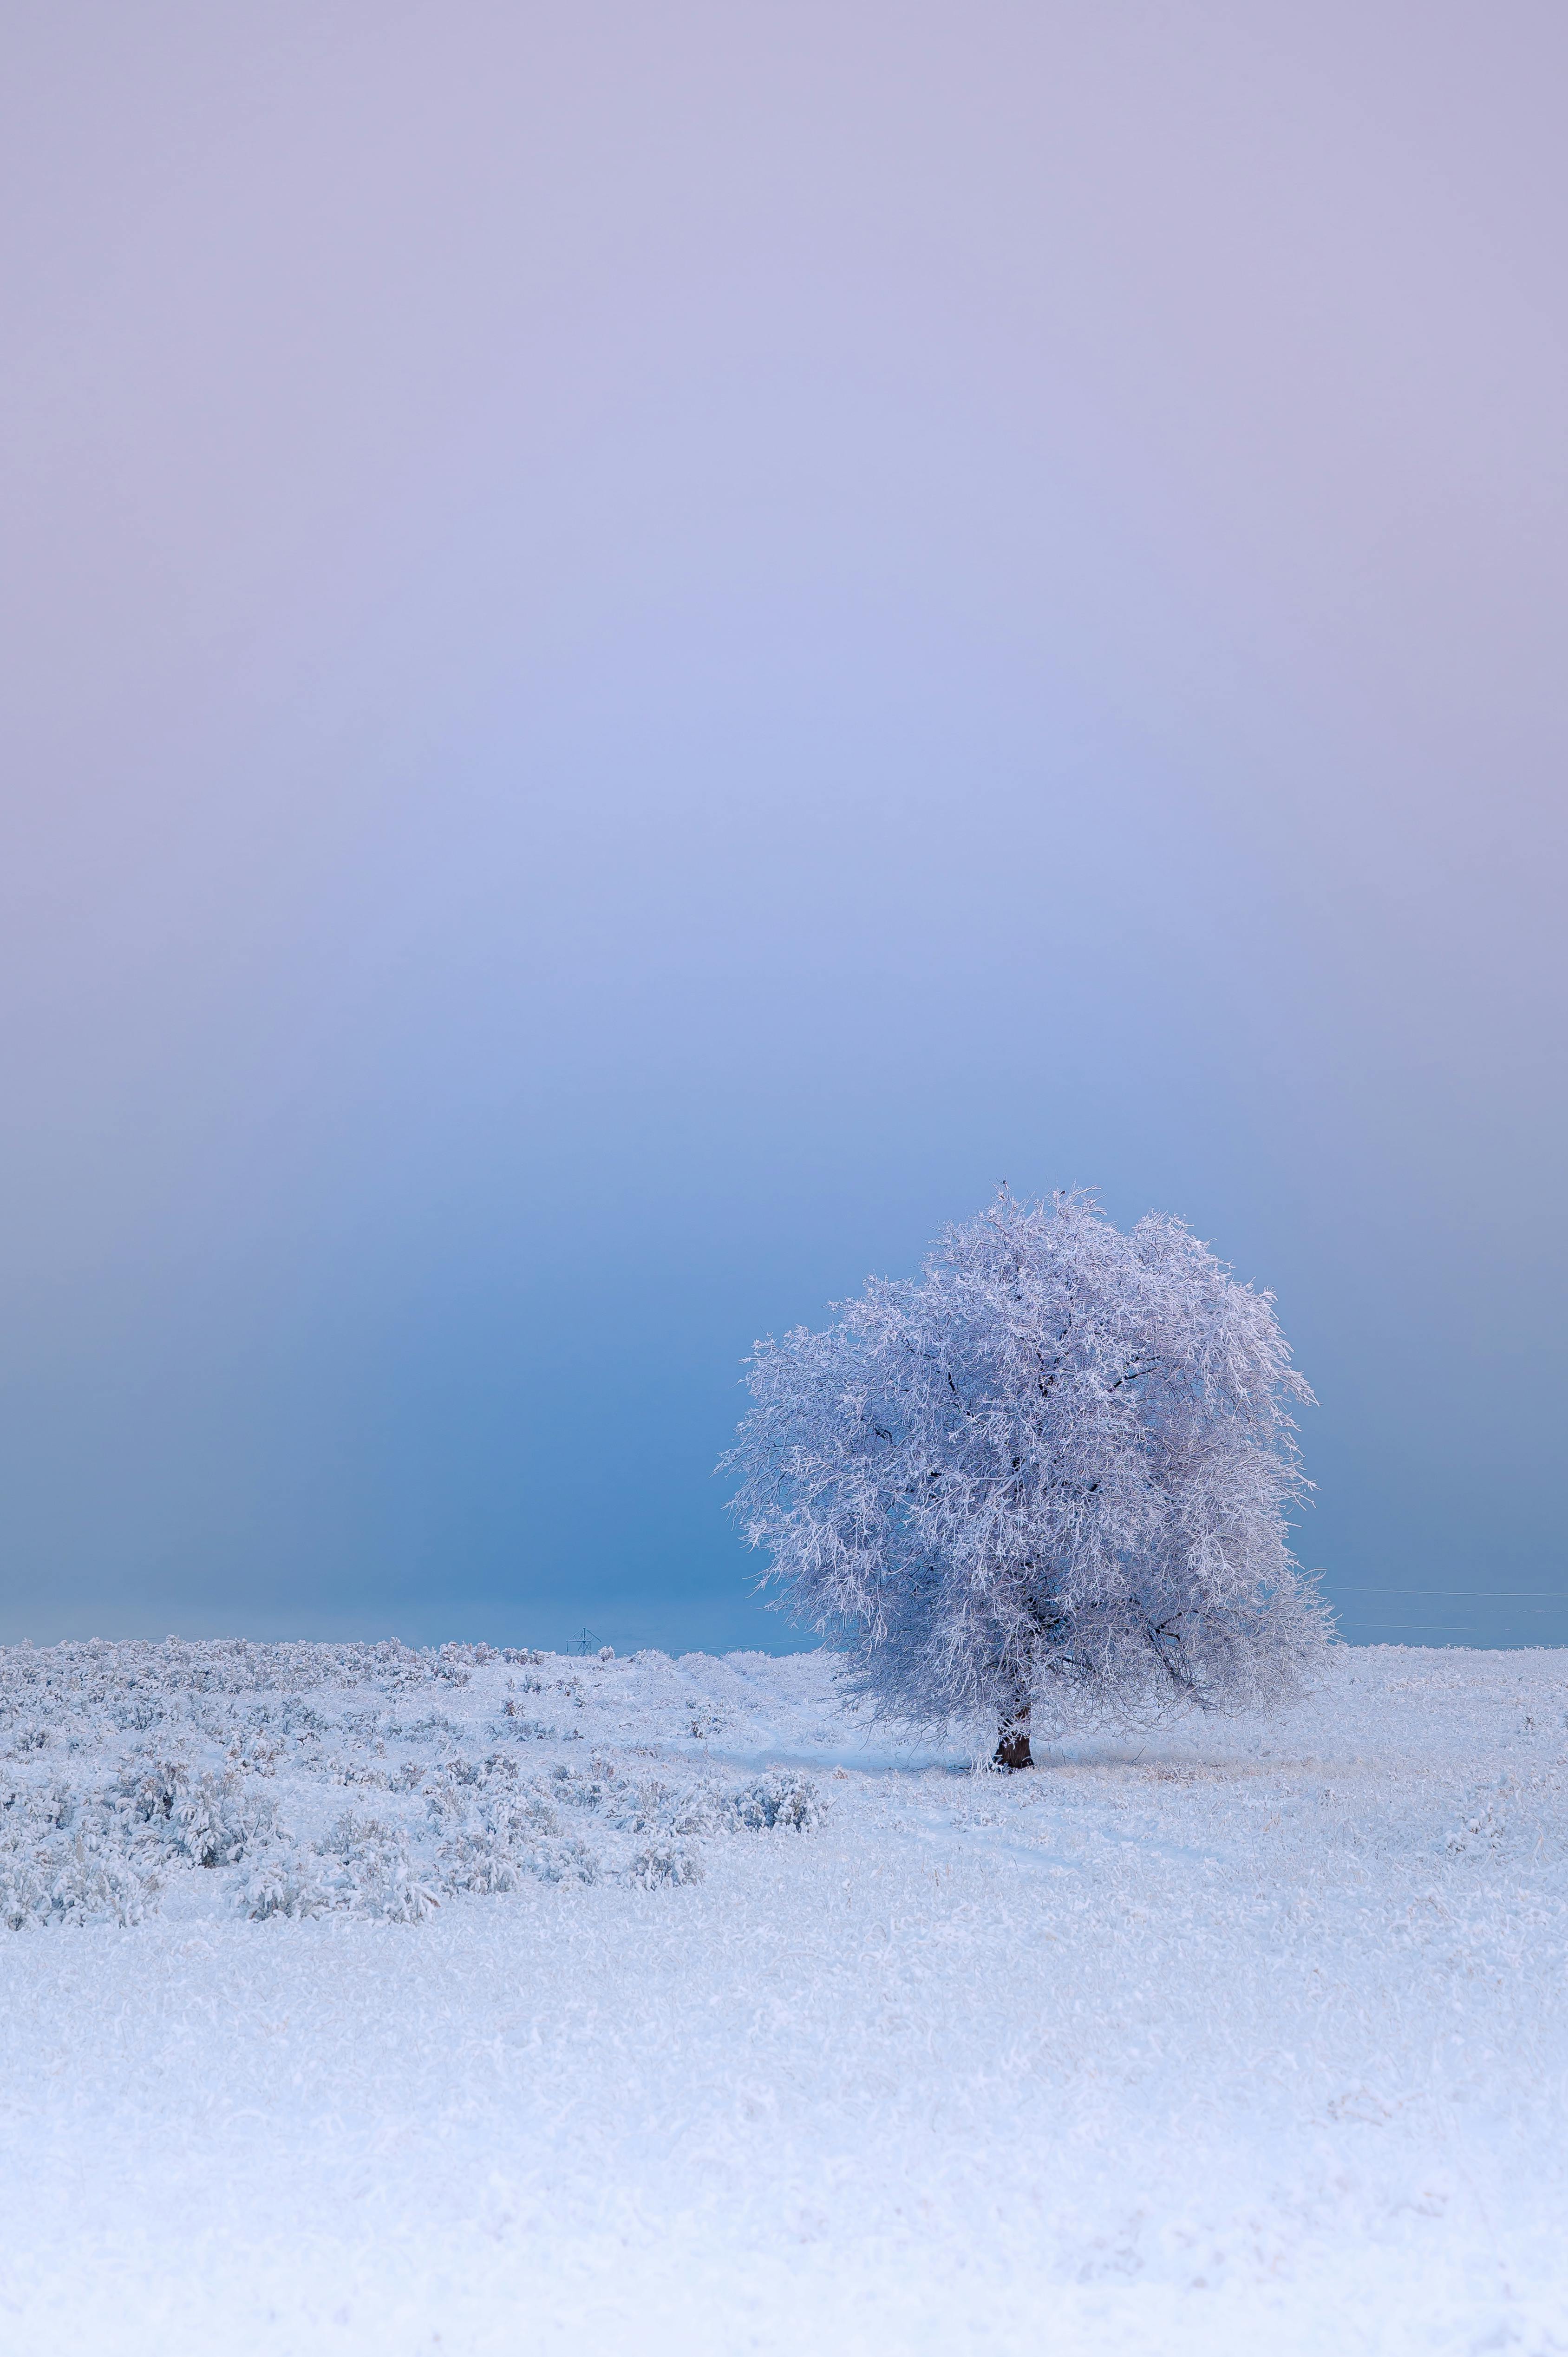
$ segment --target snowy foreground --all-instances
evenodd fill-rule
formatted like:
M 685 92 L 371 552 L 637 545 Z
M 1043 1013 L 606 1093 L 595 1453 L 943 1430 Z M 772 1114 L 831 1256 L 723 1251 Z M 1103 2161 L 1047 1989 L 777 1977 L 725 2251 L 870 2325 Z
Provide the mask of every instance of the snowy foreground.
M 106 2356 L 199 2352 L 1568 2352 L 1568 1654 L 1337 1650 L 1326 1690 L 1285 1720 L 1076 1747 L 1033 1775 L 1001 1781 L 932 1752 L 897 1755 L 841 1712 L 824 1656 L 575 1661 L 475 1650 L 169 1644 L 0 1652 L 0 2349 Z

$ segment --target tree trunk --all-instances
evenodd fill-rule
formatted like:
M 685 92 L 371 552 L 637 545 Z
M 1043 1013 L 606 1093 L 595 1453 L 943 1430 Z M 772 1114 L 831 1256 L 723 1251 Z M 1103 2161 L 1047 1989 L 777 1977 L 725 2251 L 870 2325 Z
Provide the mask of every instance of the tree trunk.
M 1029 1730 L 1030 1709 L 1026 1700 L 1016 1706 L 1000 1727 L 998 1746 L 992 1765 L 1000 1772 L 1014 1772 L 1033 1767 Z

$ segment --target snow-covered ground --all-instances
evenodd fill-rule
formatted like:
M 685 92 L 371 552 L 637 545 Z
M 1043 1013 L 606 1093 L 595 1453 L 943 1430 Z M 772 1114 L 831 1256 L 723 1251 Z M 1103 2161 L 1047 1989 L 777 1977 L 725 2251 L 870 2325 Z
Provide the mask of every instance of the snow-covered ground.
M 1032 1776 L 1002 1781 L 933 1752 L 899 1754 L 842 1714 L 824 1656 L 573 1661 L 472 1650 L 169 1645 L 0 1652 L 0 2349 L 88 2357 L 305 2352 L 650 2352 L 650 2357 L 1128 2351 L 1153 2357 L 1568 2350 L 1568 1654 L 1337 1650 L 1326 1690 L 1286 1719 L 1073 1747 Z

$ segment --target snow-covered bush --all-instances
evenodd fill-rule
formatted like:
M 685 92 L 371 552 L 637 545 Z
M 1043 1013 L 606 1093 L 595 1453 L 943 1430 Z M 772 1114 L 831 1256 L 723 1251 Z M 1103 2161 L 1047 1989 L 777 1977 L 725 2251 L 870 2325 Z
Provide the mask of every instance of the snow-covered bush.
M 274 1917 L 306 1918 L 328 1911 L 332 1900 L 320 1867 L 319 1854 L 313 1849 L 290 1841 L 274 1847 L 255 1865 L 246 1878 L 240 1901 L 242 1911 L 254 1920 L 263 1921 Z
M 32 1926 L 85 1925 L 104 1922 L 134 1925 L 157 1908 L 162 1878 L 150 1867 L 138 1867 L 124 1851 L 85 1829 L 36 1841 L 22 1840 L 0 1848 L 0 1926 L 15 1931 Z
M 237 1863 L 271 1837 L 277 1814 L 271 1798 L 252 1791 L 244 1776 L 231 1769 L 220 1773 L 193 1770 L 188 1762 L 147 1752 L 130 1763 L 120 1778 L 117 1794 L 133 1820 L 147 1824 L 176 1852 L 198 1866 L 209 1868 Z
M 918 1281 L 872 1280 L 824 1333 L 800 1329 L 758 1344 L 749 1367 L 754 1403 L 726 1462 L 742 1476 L 735 1503 L 751 1544 L 767 1548 L 782 1604 L 851 1652 L 853 1683 L 882 1714 L 913 1723 L 985 1716 L 1001 1727 L 997 1765 L 1029 1765 L 1029 1727 L 1140 1722 L 1183 1706 L 1242 1708 L 1294 1694 L 1328 1637 L 1328 1617 L 1288 1549 L 1284 1509 L 1304 1491 L 1289 1404 L 1312 1398 L 1291 1360 L 1268 1296 L 1239 1283 L 1177 1220 L 1151 1215 L 1122 1234 L 1079 1193 L 1027 1206 L 1004 1192 L 985 1213 L 944 1232 Z
M 736 1825 L 753 1830 L 783 1828 L 799 1832 L 812 1830 L 822 1822 L 825 1808 L 813 1779 L 800 1771 L 775 1768 L 738 1789 L 730 1796 L 729 1804 Z
M 322 1844 L 307 1846 L 287 1840 L 264 1857 L 247 1878 L 242 1900 L 242 1910 L 257 1921 L 277 1916 L 306 1917 L 339 1911 L 392 1922 L 421 1922 L 438 1909 L 442 1898 L 413 1857 L 403 1828 L 349 1814 L 338 1820 Z
M 699 1851 L 691 1844 L 665 1838 L 638 1852 L 628 1871 L 628 1878 L 639 1887 L 649 1889 L 691 1883 L 703 1879 L 705 1869 Z

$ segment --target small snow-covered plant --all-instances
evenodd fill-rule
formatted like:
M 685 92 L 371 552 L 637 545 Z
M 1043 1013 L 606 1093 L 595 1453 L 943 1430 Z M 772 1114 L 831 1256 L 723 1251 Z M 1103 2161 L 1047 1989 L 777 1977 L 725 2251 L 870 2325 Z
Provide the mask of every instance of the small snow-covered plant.
M 253 1920 L 263 1921 L 275 1917 L 304 1918 L 324 1913 L 334 1906 L 334 1895 L 323 1875 L 318 1853 L 292 1842 L 278 1846 L 263 1857 L 248 1876 L 241 1899 L 242 1910 Z
M 137 1871 L 128 1859 L 80 1835 L 69 1842 L 28 1849 L 20 1846 L 0 1850 L 0 1925 L 17 1931 L 28 1925 L 89 1924 L 106 1921 L 133 1926 L 156 1909 L 160 1884 L 156 1874 Z
M 742 1477 L 734 1503 L 750 1544 L 768 1549 L 779 1603 L 849 1650 L 851 1684 L 884 1716 L 916 1724 L 986 1716 L 1000 1728 L 996 1766 L 1030 1765 L 1030 1727 L 1139 1723 L 1178 1707 L 1239 1708 L 1282 1701 L 1299 1690 L 1331 1631 L 1328 1615 L 1287 1547 L 1285 1508 L 1304 1492 L 1290 1405 L 1313 1398 L 1291 1360 L 1269 1296 L 1239 1282 L 1176 1219 L 1151 1214 L 1123 1234 L 1080 1192 L 1029 1205 L 1003 1191 L 988 1211 L 943 1232 L 918 1280 L 873 1279 L 822 1333 L 800 1329 L 757 1345 L 748 1366 L 754 1403 L 725 1462 Z
M 348 1911 L 393 1922 L 421 1922 L 442 1903 L 429 1878 L 411 1856 L 407 1835 L 401 1826 L 348 1813 L 332 1826 L 319 1848 L 331 1905 Z
M 790 1829 L 799 1833 L 812 1830 L 821 1824 L 825 1809 L 814 1780 L 800 1771 L 773 1767 L 733 1793 L 730 1803 L 736 1825 L 752 1830 Z
M 172 1850 L 204 1868 L 235 1863 L 251 1854 L 272 1835 L 276 1812 L 271 1800 L 247 1792 L 242 1776 L 230 1769 L 220 1776 L 206 1770 L 197 1773 L 187 1761 L 147 1752 L 131 1760 L 120 1779 L 117 1797 L 133 1823 L 153 1827 Z
M 691 1844 L 666 1836 L 637 1853 L 626 1876 L 634 1886 L 651 1890 L 693 1883 L 704 1879 L 705 1868 L 700 1854 Z
M 220 1777 L 205 1772 L 177 1794 L 168 1812 L 173 1846 L 198 1866 L 209 1868 L 238 1862 L 249 1857 L 272 1837 L 277 1813 L 270 1799 L 246 1792 L 242 1778 L 231 1772 Z
M 339 1912 L 394 1922 L 422 1922 L 441 1905 L 440 1896 L 412 1857 L 403 1829 L 348 1813 L 337 1822 L 321 1843 L 306 1847 L 286 1840 L 263 1856 L 247 1878 L 240 1901 L 244 1911 L 256 1920 Z

